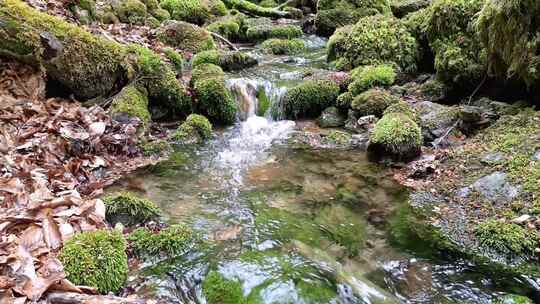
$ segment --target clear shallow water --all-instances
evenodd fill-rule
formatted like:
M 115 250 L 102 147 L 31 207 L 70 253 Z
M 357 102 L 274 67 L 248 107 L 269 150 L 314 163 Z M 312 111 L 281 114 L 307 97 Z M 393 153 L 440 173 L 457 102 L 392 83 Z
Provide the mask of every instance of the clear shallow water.
M 325 68 L 321 41 L 311 37 L 315 41 L 313 50 L 301 57 L 284 57 L 264 56 L 259 67 L 228 75 L 228 85 L 235 93 L 243 113 L 243 120 L 233 126 L 219 132 L 215 139 L 203 146 L 176 151 L 168 161 L 128 177 L 111 191 L 121 188 L 139 192 L 159 204 L 168 222 L 187 224 L 200 234 L 207 243 L 182 256 L 171 259 L 156 259 L 140 265 L 141 270 L 133 272 L 130 283 L 140 293 L 158 295 L 163 303 L 205 303 L 201 283 L 209 269 L 216 270 L 226 278 L 241 281 L 243 293 L 251 303 L 490 303 L 503 292 L 523 292 L 519 287 L 528 285 L 523 278 L 495 276 L 465 261 L 436 259 L 423 243 L 389 231 L 400 224 L 400 212 L 407 193 L 393 181 L 389 170 L 369 162 L 363 152 L 356 150 L 296 149 L 289 145 L 287 139 L 297 126 L 293 121 L 276 121 L 257 115 L 259 91 L 263 90 L 271 103 L 276 103 L 290 86 L 300 80 L 293 77 L 307 69 Z

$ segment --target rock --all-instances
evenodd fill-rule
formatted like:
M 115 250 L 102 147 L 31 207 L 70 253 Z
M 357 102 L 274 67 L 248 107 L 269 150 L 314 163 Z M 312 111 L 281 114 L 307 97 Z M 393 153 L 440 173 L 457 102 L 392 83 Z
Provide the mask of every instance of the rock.
M 507 176 L 506 173 L 500 172 L 495 172 L 491 174 L 478 179 L 472 186 L 475 190 L 479 192 L 485 199 L 493 203 L 498 204 L 503 204 L 511 201 L 519 195 L 519 188 L 510 184 L 507 180 Z
M 504 153 L 500 152 L 495 152 L 493 153 L 489 153 L 485 154 L 481 160 L 483 163 L 490 164 L 498 164 L 502 163 L 505 159 Z
M 455 124 L 458 119 L 458 107 L 452 107 L 439 104 L 428 101 L 424 101 L 413 104 L 413 108 L 420 117 L 420 122 L 419 124 L 422 130 L 422 134 L 425 142 L 432 142 L 437 139 L 446 134 L 451 127 Z
M 360 117 L 357 122 L 358 129 L 359 128 L 363 130 L 370 131 L 378 121 L 377 117 L 373 115 L 368 115 L 366 116 Z
M 540 159 L 540 149 L 536 151 L 535 152 L 532 157 L 532 160 L 535 161 L 539 161 Z
M 470 187 L 462 187 L 456 191 L 456 196 L 460 198 L 465 198 L 469 196 L 471 190 Z
M 288 90 L 285 94 L 282 99 L 283 110 L 286 118 L 291 119 L 315 117 L 319 116 L 324 109 L 331 106 L 334 106 L 340 90 L 338 85 L 333 81 L 322 79 L 317 80 L 308 80 Z
M 419 10 L 429 6 L 431 4 L 432 0 L 400 0 L 396 1 L 391 2 L 391 8 L 392 12 L 396 17 L 401 18 L 408 14 Z
M 217 48 L 209 31 L 195 25 L 183 21 L 167 20 L 158 28 L 156 33 L 159 40 L 167 45 L 176 48 L 182 49 L 182 50 L 195 53 L 206 50 L 211 50 Z
M 318 125 L 323 128 L 338 127 L 342 127 L 345 123 L 345 119 L 343 116 L 336 107 L 328 107 L 323 111 L 321 115 L 317 120 Z
M 512 222 L 518 224 L 522 224 L 528 221 L 531 217 L 531 216 L 527 214 L 524 214 L 512 220 Z
M 214 50 L 209 50 L 200 52 L 195 55 L 192 60 L 192 67 L 196 67 L 198 65 L 207 63 L 217 65 L 226 71 L 239 70 L 253 66 L 258 64 L 258 60 L 245 52 L 237 51 L 226 52 Z
M 483 97 L 472 102 L 471 105 L 483 108 L 487 111 L 488 111 L 498 116 L 501 116 L 505 114 L 509 114 L 513 111 L 515 107 L 514 107 L 510 104 L 489 99 L 490 98 Z

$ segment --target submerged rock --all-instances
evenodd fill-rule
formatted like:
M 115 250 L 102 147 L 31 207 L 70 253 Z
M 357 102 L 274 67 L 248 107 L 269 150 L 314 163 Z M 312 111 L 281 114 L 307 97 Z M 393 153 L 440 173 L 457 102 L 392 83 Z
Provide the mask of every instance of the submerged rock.
M 323 128 L 338 127 L 343 126 L 345 123 L 345 119 L 343 116 L 336 107 L 329 107 L 324 110 L 321 115 L 317 120 L 318 125 Z

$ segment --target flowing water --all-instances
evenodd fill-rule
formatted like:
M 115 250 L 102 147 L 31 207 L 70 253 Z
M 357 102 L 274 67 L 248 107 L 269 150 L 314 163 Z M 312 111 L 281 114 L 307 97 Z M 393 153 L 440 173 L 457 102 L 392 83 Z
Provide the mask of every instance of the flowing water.
M 205 244 L 179 257 L 166 259 L 155 258 L 145 262 L 130 278 L 130 284 L 140 292 L 157 294 L 164 303 L 206 303 L 202 291 L 202 281 L 209 270 L 216 270 L 226 278 L 240 281 L 248 303 L 489 303 L 503 292 L 524 292 L 529 290 L 520 288 L 528 285 L 525 278 L 491 276 L 489 272 L 462 260 L 436 258 L 426 245 L 403 234 L 403 206 L 407 193 L 391 179 L 391 171 L 368 161 L 364 152 L 352 149 L 299 149 L 289 144 L 288 136 L 297 131 L 299 124 L 292 121 L 270 119 L 272 111 L 279 118 L 279 101 L 288 88 L 298 83 L 305 74 L 325 73 L 324 39 L 312 36 L 305 38 L 310 48 L 304 55 L 296 57 L 262 55 L 255 50 L 246 50 L 259 57 L 260 65 L 228 76 L 227 85 L 235 93 L 241 112 L 241 120 L 233 126 L 217 132 L 215 139 L 201 147 L 177 150 L 169 160 L 127 178 L 111 191 L 123 188 L 139 192 L 159 204 L 168 222 L 185 224 L 191 227 L 205 240 Z

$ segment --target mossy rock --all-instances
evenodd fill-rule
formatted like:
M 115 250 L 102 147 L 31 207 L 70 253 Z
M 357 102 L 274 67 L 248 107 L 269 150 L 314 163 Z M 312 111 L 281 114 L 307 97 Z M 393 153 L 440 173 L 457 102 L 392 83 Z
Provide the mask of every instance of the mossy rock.
M 540 66 L 539 40 L 540 30 L 537 26 L 540 22 L 540 5 L 535 1 L 499 1 L 487 0 L 483 6 L 476 23 L 479 36 L 487 50 L 489 72 L 501 78 L 510 77 L 516 75 L 529 86 L 537 86 L 540 82 L 539 72 Z
M 220 0 L 161 0 L 161 7 L 169 12 L 172 19 L 202 25 L 216 16 L 223 16 L 227 14 L 227 10 L 224 3 Z
M 269 8 L 278 6 L 278 5 L 275 0 L 261 0 L 258 5 L 262 7 L 267 7 Z
M 302 19 L 304 16 L 304 14 L 302 10 L 298 8 L 294 7 L 287 6 L 283 8 L 283 11 L 288 12 L 293 19 Z
M 133 251 L 138 255 L 147 257 L 164 256 L 172 257 L 180 255 L 188 251 L 197 239 L 192 230 L 183 225 L 172 225 L 157 232 L 152 231 L 147 228 L 139 228 L 130 233 L 127 238 Z
M 203 293 L 205 297 L 209 304 L 243 304 L 247 303 L 244 297 L 241 283 L 235 280 L 226 279 L 223 275 L 216 271 L 210 271 L 206 276 L 203 282 Z
M 121 22 L 126 23 L 139 25 L 143 25 L 148 15 L 147 9 L 144 3 L 138 0 L 121 0 L 117 1 L 112 1 L 112 7 L 114 12 Z
M 530 299 L 524 296 L 516 295 L 505 295 L 496 300 L 492 303 L 497 304 L 533 304 L 534 302 Z
M 100 293 L 105 294 L 111 292 L 115 292 L 122 288 L 127 277 L 128 267 L 126 251 L 126 242 L 121 233 L 114 231 L 109 231 L 99 230 L 92 232 L 85 232 L 75 235 L 66 241 L 58 257 L 62 263 L 68 279 L 73 283 L 77 285 L 83 285 L 97 288 Z
M 126 114 L 131 117 L 135 117 L 139 118 L 144 126 L 148 126 L 151 120 L 150 113 L 148 109 L 148 97 L 145 89 L 138 89 L 135 85 L 130 85 L 125 87 L 113 98 L 109 112 L 114 116 L 118 114 Z
M 215 21 L 209 24 L 206 28 L 208 31 L 216 33 L 228 39 L 233 41 L 237 41 L 241 39 L 240 23 L 236 20 L 232 18 L 225 18 L 220 20 Z
M 375 88 L 366 91 L 359 95 L 354 98 L 351 105 L 352 109 L 358 112 L 360 116 L 374 115 L 378 117 L 382 117 L 385 110 L 390 106 L 394 104 L 399 102 L 399 98 L 393 95 L 388 91 L 383 89 Z
M 95 1 L 91 0 L 78 0 L 68 4 L 67 7 L 73 14 L 78 21 L 82 24 L 89 24 L 97 18 L 97 14 L 96 5 Z
M 212 126 L 206 117 L 196 114 L 190 114 L 187 118 L 179 127 L 172 136 L 173 140 L 178 141 L 184 143 L 201 143 L 206 140 L 210 138 L 212 134 Z
M 475 230 L 475 234 L 478 239 L 481 246 L 489 250 L 494 250 L 502 254 L 532 255 L 537 247 L 540 245 L 540 239 L 539 235 L 515 223 L 510 223 L 494 219 L 490 219 L 482 223 L 478 224 Z
M 215 49 L 216 46 L 210 32 L 193 24 L 185 22 L 169 20 L 169 21 L 164 22 L 157 32 L 158 39 L 167 45 L 184 50 L 185 51 L 196 53 L 201 51 Z
M 282 99 L 284 115 L 288 118 L 296 119 L 306 117 L 318 117 L 324 109 L 331 106 L 334 106 L 340 90 L 338 85 L 334 82 L 329 80 L 308 80 L 295 87 L 288 90 L 285 94 Z
M 145 156 L 159 156 L 170 153 L 172 151 L 172 147 L 170 143 L 165 140 L 161 140 L 159 139 L 157 140 L 140 143 L 140 147 L 142 151 Z
M 336 29 L 347 25 L 356 23 L 360 18 L 368 16 L 380 14 L 387 15 L 391 15 L 390 4 L 388 0 L 371 0 L 359 1 L 337 0 L 321 0 L 317 2 L 317 13 L 315 19 L 315 24 L 318 35 L 319 34 L 327 37 L 332 35 Z
M 431 4 L 432 0 L 391 0 L 391 8 L 392 12 L 396 17 L 401 18 L 407 15 L 418 11 L 427 7 Z
M 124 68 L 122 64 L 124 56 L 124 50 L 122 46 L 110 40 L 94 36 L 80 27 L 68 23 L 59 18 L 38 11 L 18 0 L 3 0 L 0 6 L 0 40 L 2 40 L 0 51 L 3 55 L 27 62 L 44 65 L 48 78 L 56 81 L 69 90 L 78 98 L 85 100 L 99 96 L 107 96 L 124 78 Z
M 350 92 L 346 92 L 339 95 L 336 101 L 336 107 L 340 108 L 338 109 L 346 110 L 350 108 L 351 108 L 354 97 L 352 93 Z
M 389 157 L 394 160 L 403 161 L 411 160 L 416 157 L 421 153 L 422 137 L 421 130 L 416 123 L 408 115 L 401 113 L 389 113 L 385 115 L 375 124 L 368 149 L 372 156 L 379 158 Z
M 151 11 L 152 16 L 156 18 L 158 20 L 162 22 L 170 19 L 171 18 L 170 14 L 167 10 L 160 8 L 153 11 Z
M 390 105 L 384 110 L 383 115 L 385 115 L 391 113 L 399 113 L 404 114 L 420 125 L 420 118 L 418 114 L 412 107 L 410 104 L 402 100 L 399 101 Z
M 351 69 L 355 67 L 369 65 L 392 64 L 401 71 L 406 72 L 415 72 L 417 68 L 417 62 L 419 54 L 417 41 L 400 21 L 400 20 L 390 16 L 377 15 L 362 18 L 351 28 L 350 32 L 340 31 L 337 38 L 330 38 L 328 53 L 328 60 L 337 60 L 336 66 L 341 69 Z
M 232 10 L 236 10 L 247 13 L 247 14 L 257 16 L 275 18 L 287 18 L 291 15 L 287 12 L 278 10 L 273 8 L 269 8 L 263 7 L 249 1 L 245 0 L 226 0 L 226 6 Z
M 348 25 L 350 26 L 345 26 L 337 29 L 331 37 L 329 38 L 326 49 L 327 51 L 327 58 L 328 62 L 334 62 L 338 69 L 342 69 L 342 63 L 338 63 L 338 61 L 347 61 L 341 56 L 347 51 L 347 42 L 352 31 L 352 25 Z
M 378 87 L 389 86 L 393 84 L 395 80 L 396 76 L 394 69 L 391 65 L 383 64 L 382 65 L 372 66 L 364 66 L 355 68 L 351 73 L 352 83 L 348 86 L 348 90 L 355 96 L 358 95 L 366 90 L 377 86 Z
M 107 196 L 102 200 L 105 202 L 106 210 L 106 220 L 112 224 L 119 222 L 127 226 L 144 223 L 158 218 L 160 214 L 160 210 L 158 206 L 150 200 L 141 197 L 129 192 L 123 192 Z
M 183 72 L 185 61 L 184 63 L 184 58 L 180 53 L 176 52 L 173 48 L 167 47 L 162 49 L 162 51 L 170 62 L 174 67 L 176 71 L 176 72 L 181 73 Z
M 277 55 L 289 55 L 296 54 L 300 53 L 305 50 L 305 46 L 303 41 L 299 39 L 280 39 L 272 38 L 274 39 L 269 39 L 265 41 L 261 44 L 261 48 L 265 51 L 272 54 Z
M 202 64 L 213 64 L 219 66 L 226 71 L 239 70 L 253 66 L 259 62 L 255 58 L 249 55 L 244 52 L 238 51 L 225 52 L 214 50 L 210 51 L 204 51 L 196 54 L 193 58 L 192 62 L 192 66 L 195 67 Z
M 287 39 L 291 39 L 299 37 L 303 34 L 302 30 L 299 26 L 295 25 L 280 25 L 266 24 L 262 23 L 262 24 L 255 25 L 247 28 L 246 33 L 246 38 L 250 41 L 261 41 L 266 40 L 272 38 Z
M 225 81 L 223 77 L 223 71 L 217 66 L 210 64 L 200 64 L 193 70 L 192 79 L 193 86 L 198 102 L 196 107 L 198 112 L 201 113 L 215 123 L 222 124 L 232 124 L 236 119 L 237 106 L 232 94 L 225 85 Z

